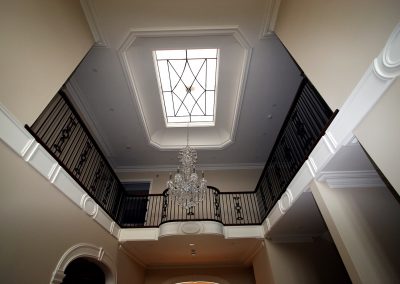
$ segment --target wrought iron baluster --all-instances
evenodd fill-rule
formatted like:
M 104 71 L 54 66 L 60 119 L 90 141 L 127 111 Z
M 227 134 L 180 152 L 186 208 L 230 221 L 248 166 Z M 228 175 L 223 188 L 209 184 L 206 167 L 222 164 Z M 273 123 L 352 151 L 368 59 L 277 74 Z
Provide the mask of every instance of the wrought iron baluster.
M 89 140 L 85 143 L 85 147 L 80 156 L 77 164 L 74 169 L 74 173 L 79 177 L 80 177 L 82 168 L 85 164 L 90 153 L 93 147 Z
M 233 199 L 235 204 L 234 205 L 236 217 L 236 220 L 240 220 L 239 221 L 243 220 L 242 210 L 241 197 L 237 196 L 233 197 Z
M 75 117 L 71 114 L 71 115 L 68 119 L 68 121 L 61 131 L 56 142 L 53 144 L 53 148 L 54 148 L 56 153 L 60 155 L 61 154 L 66 143 L 69 139 L 72 131 L 74 130 L 77 125 L 77 121 Z

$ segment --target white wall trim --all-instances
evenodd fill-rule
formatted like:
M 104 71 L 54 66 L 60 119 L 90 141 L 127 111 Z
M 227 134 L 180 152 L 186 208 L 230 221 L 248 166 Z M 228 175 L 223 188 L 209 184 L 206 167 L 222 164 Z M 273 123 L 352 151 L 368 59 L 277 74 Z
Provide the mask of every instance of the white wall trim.
M 0 103 L 0 139 L 13 150 L 18 156 L 24 160 L 34 169 L 57 188 L 61 192 L 92 218 L 109 233 L 118 238 L 120 228 L 96 202 L 91 198 L 87 194 L 79 185 L 58 163 L 30 134 L 12 114 Z
M 318 181 L 326 182 L 329 187 L 337 189 L 342 188 L 370 188 L 385 187 L 384 183 L 376 171 L 327 171 L 325 172 L 321 172 L 320 177 L 319 175 Z
M 246 226 L 224 226 L 224 235 L 226 239 L 247 238 L 255 238 L 260 239 L 264 238 L 264 231 L 262 226 L 260 225 L 248 225 Z
M 159 236 L 159 228 L 122 228 L 124 229 L 120 229 L 119 240 L 119 242 L 134 241 L 141 241 L 158 240 Z
M 384 48 L 377 58 L 374 61 L 374 70 L 377 74 L 379 76 L 383 79 L 394 79 L 400 75 L 400 22 L 391 34 Z
M 106 253 L 102 247 L 98 247 L 94 245 L 85 243 L 80 243 L 73 246 L 66 251 L 62 256 L 58 262 L 56 267 L 52 274 L 50 281 L 50 284 L 57 284 L 62 283 L 62 281 L 65 276 L 65 271 L 68 265 L 74 260 L 81 257 L 94 259 L 102 264 L 104 273 L 106 278 L 106 284 L 117 284 L 117 271 L 116 266 L 109 255 Z
M 92 1 L 93 0 L 81 0 L 80 3 L 85 16 L 88 23 L 94 39 L 95 41 L 95 45 L 99 46 L 108 47 L 108 44 L 100 28 L 97 13 L 94 5 Z
M 4 105 L 0 103 L 0 139 L 20 156 L 22 157 L 26 155 L 27 151 L 31 148 L 35 140 L 24 128 L 22 124 L 11 114 Z
M 220 235 L 227 239 L 244 238 L 264 238 L 265 235 L 263 226 L 259 225 L 239 226 L 225 226 L 218 222 L 212 221 L 197 221 L 193 222 L 170 222 L 162 224 L 159 228 L 136 228 L 122 229 L 120 230 L 119 241 L 123 243 L 127 241 L 146 241 L 153 240 L 155 241 L 163 237 L 181 235 Z
M 281 2 L 281 0 L 267 0 L 266 3 L 263 21 L 262 27 L 259 38 L 262 39 L 268 38 L 274 34 L 275 28 Z

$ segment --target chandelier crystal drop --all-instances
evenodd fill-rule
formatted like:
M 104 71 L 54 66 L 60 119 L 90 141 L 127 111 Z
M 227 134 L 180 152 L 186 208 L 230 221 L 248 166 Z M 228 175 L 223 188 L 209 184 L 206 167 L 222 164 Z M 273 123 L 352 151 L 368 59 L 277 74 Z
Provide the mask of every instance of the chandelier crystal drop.
M 202 201 L 205 192 L 207 188 L 207 182 L 205 178 L 203 173 L 200 179 L 196 171 L 197 154 L 196 150 L 192 148 L 188 145 L 179 152 L 178 159 L 181 164 L 174 176 L 170 172 L 170 177 L 167 183 L 167 186 L 169 190 L 169 195 L 174 198 L 178 205 L 186 209 L 187 210 L 195 206 Z

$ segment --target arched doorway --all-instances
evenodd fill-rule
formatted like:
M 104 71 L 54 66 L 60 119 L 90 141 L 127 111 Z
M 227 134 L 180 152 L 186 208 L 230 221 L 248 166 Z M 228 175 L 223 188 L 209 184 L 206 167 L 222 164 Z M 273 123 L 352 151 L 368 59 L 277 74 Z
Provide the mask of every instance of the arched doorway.
M 97 283 L 106 284 L 116 284 L 116 268 L 112 258 L 106 253 L 102 247 L 98 247 L 91 244 L 81 243 L 73 246 L 66 251 L 60 259 L 55 269 L 52 274 L 50 284 L 72 284 L 70 283 L 78 284 L 82 283 L 93 284 Z M 72 281 L 66 277 L 71 272 L 71 275 L 77 274 L 84 278 L 88 276 L 84 273 L 79 272 L 81 265 L 92 271 L 89 273 L 94 280 L 91 282 L 87 281 L 82 282 Z M 103 278 L 98 276 L 94 276 L 91 274 L 100 274 L 98 270 L 99 268 L 104 278 L 103 282 L 93 282 L 94 281 L 102 281 Z
M 101 267 L 94 261 L 86 258 L 81 257 L 74 260 L 68 264 L 65 270 L 65 276 L 61 284 L 105 284 L 105 274 Z

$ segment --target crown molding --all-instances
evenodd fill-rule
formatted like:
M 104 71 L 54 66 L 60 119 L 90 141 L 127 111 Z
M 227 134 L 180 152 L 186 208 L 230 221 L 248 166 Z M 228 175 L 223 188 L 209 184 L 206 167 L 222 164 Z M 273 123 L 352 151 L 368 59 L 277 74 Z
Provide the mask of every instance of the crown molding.
M 197 167 L 202 170 L 216 170 L 214 171 L 223 170 L 262 170 L 266 164 L 260 163 L 241 163 L 239 164 L 198 164 Z M 145 172 L 165 172 L 176 171 L 177 165 L 176 164 L 172 165 L 148 166 L 139 166 L 131 167 L 133 166 L 125 167 L 117 167 L 113 169 L 117 173 Z
M 368 188 L 385 187 L 384 183 L 376 171 L 331 171 L 321 172 L 320 177 L 319 175 L 318 181 L 322 181 L 326 182 L 329 187 L 334 189 L 347 188 Z
M 262 28 L 259 37 L 260 39 L 264 39 L 269 37 L 273 35 L 275 30 L 275 27 L 279 11 L 281 0 L 267 0 L 266 3 L 263 21 Z
M 98 46 L 105 47 L 109 47 L 109 46 L 100 28 L 98 18 L 95 7 L 92 1 L 93 0 L 80 0 L 80 3 L 85 16 L 92 34 L 95 41 L 95 45 Z

